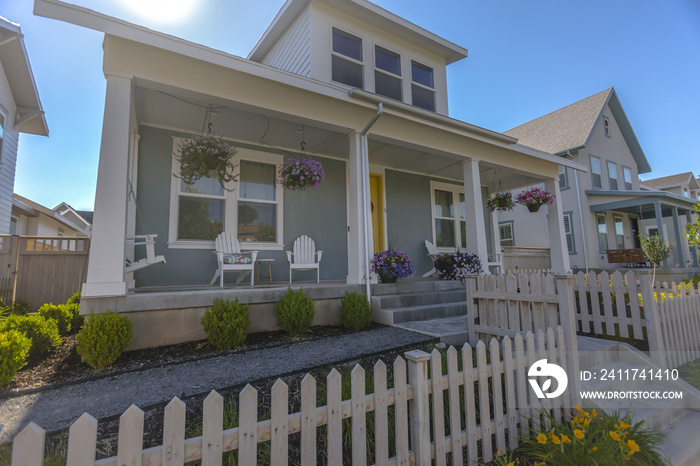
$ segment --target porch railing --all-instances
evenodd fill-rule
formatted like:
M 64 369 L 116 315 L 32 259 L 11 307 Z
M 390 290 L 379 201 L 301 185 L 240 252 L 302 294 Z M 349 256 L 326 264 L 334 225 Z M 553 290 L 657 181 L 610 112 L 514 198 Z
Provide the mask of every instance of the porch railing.
M 550 270 L 551 266 L 550 252 L 549 248 L 532 248 L 508 246 L 501 246 L 503 269 L 507 271 Z

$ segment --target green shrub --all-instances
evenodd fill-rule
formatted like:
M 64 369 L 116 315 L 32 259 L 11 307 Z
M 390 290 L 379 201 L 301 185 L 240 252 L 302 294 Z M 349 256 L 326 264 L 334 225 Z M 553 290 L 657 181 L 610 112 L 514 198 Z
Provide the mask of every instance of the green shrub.
M 245 341 L 250 323 L 248 305 L 239 303 L 238 298 L 233 301 L 216 299 L 213 304 L 212 308 L 207 310 L 201 320 L 205 332 L 209 343 L 218 349 L 228 349 L 236 347 L 240 345 Z
M 0 333 L 0 388 L 9 384 L 18 370 L 22 368 L 26 363 L 26 359 L 31 346 L 31 341 L 27 336 L 20 332 L 15 330 L 11 330 L 6 332 Z
M 359 294 L 355 292 L 349 293 L 347 291 L 341 301 L 340 310 L 340 316 L 344 326 L 345 327 L 354 331 L 359 331 L 369 326 L 372 321 L 372 310 L 365 296 Z
M 81 294 L 80 292 L 76 292 L 67 300 L 66 304 L 77 304 L 79 307 L 80 303 Z
M 58 330 L 61 335 L 69 334 L 72 326 L 73 314 L 71 310 L 61 305 L 55 305 L 52 303 L 48 303 L 43 305 L 39 308 L 38 313 L 45 319 L 55 319 L 57 322 Z
M 26 335 L 32 342 L 29 352 L 30 357 L 42 354 L 61 345 L 63 341 L 60 336 L 56 319 L 46 319 L 37 313 L 27 316 L 11 315 L 4 320 L 1 331 L 5 331 L 16 330 Z
M 21 300 L 16 301 L 8 303 L 5 303 L 0 297 L 0 309 L 7 309 L 9 314 L 22 315 L 27 315 L 29 312 L 29 305 L 27 301 Z
M 106 313 L 90 314 L 85 324 L 77 336 L 77 353 L 85 358 L 86 362 L 93 368 L 100 368 L 105 367 L 113 363 L 129 345 L 133 337 L 132 324 L 128 317 L 119 315 L 108 310 Z
M 82 327 L 84 323 L 84 317 L 80 315 L 80 302 L 81 294 L 80 292 L 76 292 L 69 298 L 64 306 L 68 308 L 71 311 L 73 316 L 72 321 L 72 332 L 78 332 Z
M 314 302 L 302 288 L 294 292 L 289 286 L 287 293 L 275 304 L 275 312 L 277 320 L 277 324 L 284 330 L 292 335 L 297 335 L 307 330 L 311 327 L 315 315 Z

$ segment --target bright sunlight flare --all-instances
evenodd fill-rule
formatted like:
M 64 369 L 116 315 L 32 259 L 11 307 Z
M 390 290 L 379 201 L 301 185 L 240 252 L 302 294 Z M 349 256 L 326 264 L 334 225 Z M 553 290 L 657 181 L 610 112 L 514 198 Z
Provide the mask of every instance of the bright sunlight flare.
M 124 4 L 134 12 L 145 18 L 162 23 L 176 23 L 182 21 L 190 14 L 201 0 L 122 0 Z

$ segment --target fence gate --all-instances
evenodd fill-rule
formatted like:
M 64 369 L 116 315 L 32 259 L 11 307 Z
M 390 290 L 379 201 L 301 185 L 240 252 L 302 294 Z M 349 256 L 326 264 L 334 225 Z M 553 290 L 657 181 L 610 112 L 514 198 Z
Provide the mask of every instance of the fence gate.
M 27 301 L 31 309 L 35 309 L 48 302 L 63 303 L 74 293 L 80 290 L 85 278 L 90 239 L 81 237 L 0 235 L 0 296 L 6 302 L 20 300 Z

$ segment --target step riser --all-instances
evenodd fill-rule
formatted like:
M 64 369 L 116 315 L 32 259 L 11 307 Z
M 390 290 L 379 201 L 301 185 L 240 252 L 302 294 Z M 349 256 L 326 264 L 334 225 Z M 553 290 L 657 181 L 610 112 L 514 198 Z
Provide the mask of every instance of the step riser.
M 462 302 L 466 302 L 465 292 L 458 290 L 453 291 L 429 292 L 419 294 L 414 294 L 392 295 L 372 297 L 372 304 L 374 308 L 385 310 L 389 310 L 395 308 L 415 306 L 422 306 L 432 304 L 438 304 Z
M 444 304 L 428 307 L 430 308 L 404 308 L 393 310 L 373 310 L 373 321 L 387 325 L 413 321 L 426 320 L 449 317 L 454 317 L 466 314 L 467 310 L 465 303 L 456 303 L 452 304 Z
M 373 296 L 378 296 L 405 293 L 418 293 L 439 291 L 462 290 L 466 291 L 465 285 L 457 281 L 443 281 L 421 280 L 404 280 L 394 284 L 383 284 L 373 285 L 371 291 Z

